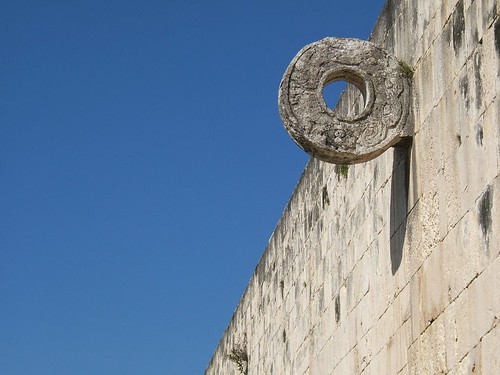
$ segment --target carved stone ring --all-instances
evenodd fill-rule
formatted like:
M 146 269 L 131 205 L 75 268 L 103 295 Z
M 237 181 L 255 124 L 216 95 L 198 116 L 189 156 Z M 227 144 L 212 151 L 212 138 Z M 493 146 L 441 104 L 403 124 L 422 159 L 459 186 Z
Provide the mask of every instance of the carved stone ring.
M 280 84 L 279 97 L 279 111 L 286 130 L 299 146 L 314 157 L 327 162 L 338 164 L 352 164 L 367 161 L 379 155 L 409 134 L 407 122 L 409 107 L 409 81 L 408 74 L 401 62 L 373 43 L 356 39 L 334 38 L 326 38 L 305 47 L 297 54 L 288 67 Z M 323 97 L 323 90 L 329 83 L 340 80 L 347 81 L 358 88 L 364 98 L 364 107 L 360 114 L 352 115 L 341 115 L 337 109 L 331 110 L 326 104 Z

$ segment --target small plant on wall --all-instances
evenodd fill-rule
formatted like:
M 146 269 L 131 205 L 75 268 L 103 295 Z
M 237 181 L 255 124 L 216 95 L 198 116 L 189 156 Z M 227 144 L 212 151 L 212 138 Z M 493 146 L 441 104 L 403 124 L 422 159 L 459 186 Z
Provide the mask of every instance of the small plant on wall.
M 349 167 L 348 165 L 335 165 L 334 171 L 336 174 L 338 178 L 339 181 L 341 176 L 347 179 L 348 175 Z
M 400 68 L 402 73 L 405 78 L 413 78 L 414 73 L 414 69 L 409 65 L 405 62 L 401 60 L 399 60 L 399 62 Z
M 245 348 L 243 344 L 238 344 L 232 349 L 228 355 L 230 361 L 231 361 L 235 364 L 238 369 L 240 373 L 240 374 L 247 375 L 248 369 L 248 355 Z

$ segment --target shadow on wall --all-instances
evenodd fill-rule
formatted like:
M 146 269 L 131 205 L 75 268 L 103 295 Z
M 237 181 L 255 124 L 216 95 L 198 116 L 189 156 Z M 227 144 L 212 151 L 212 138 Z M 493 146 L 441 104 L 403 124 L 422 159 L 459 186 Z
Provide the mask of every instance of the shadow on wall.
M 394 147 L 393 174 L 391 184 L 390 228 L 390 253 L 392 274 L 394 275 L 398 270 L 401 264 L 403 255 L 403 248 L 406 232 L 407 213 L 408 207 L 409 181 L 409 172 L 411 156 L 411 139 Z

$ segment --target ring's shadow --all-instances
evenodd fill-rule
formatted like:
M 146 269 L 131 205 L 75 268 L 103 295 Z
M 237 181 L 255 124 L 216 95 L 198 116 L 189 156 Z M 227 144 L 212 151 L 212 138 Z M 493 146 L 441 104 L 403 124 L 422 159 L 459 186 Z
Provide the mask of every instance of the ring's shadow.
M 392 274 L 394 275 L 398 270 L 401 264 L 403 255 L 403 249 L 406 232 L 406 228 L 408 209 L 409 182 L 411 153 L 411 139 L 399 143 L 394 148 L 393 172 L 391 184 L 390 228 L 390 254 Z

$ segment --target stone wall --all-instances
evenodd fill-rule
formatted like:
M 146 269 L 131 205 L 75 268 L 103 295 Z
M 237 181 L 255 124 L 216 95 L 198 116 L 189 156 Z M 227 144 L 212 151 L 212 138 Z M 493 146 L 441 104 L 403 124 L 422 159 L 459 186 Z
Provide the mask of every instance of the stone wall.
M 396 0 L 387 2 L 370 39 L 414 67 L 413 88 L 413 113 L 415 136 L 411 149 L 393 148 L 370 162 L 347 167 L 337 166 L 311 159 L 284 212 L 206 371 L 210 375 L 240 374 L 236 361 L 245 366 L 248 357 L 248 374 L 369 374 L 500 373 L 500 177 L 500 104 L 499 100 L 500 8 L 497 0 Z

